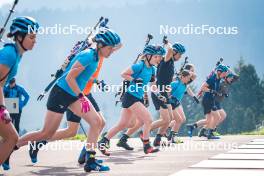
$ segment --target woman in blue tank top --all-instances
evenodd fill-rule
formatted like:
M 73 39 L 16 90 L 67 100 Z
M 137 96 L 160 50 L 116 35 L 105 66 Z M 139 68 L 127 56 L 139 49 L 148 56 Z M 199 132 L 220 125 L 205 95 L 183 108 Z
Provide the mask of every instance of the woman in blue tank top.
M 87 172 L 94 170 L 99 171 L 109 171 L 109 166 L 104 166 L 96 162 L 95 155 L 95 150 L 100 130 L 97 126 L 101 126 L 101 118 L 86 96 L 84 96 L 83 90 L 98 66 L 99 58 L 107 58 L 116 50 L 120 48 L 121 42 L 119 35 L 110 29 L 106 28 L 101 30 L 94 36 L 93 40 L 96 44 L 96 49 L 89 48 L 77 54 L 65 71 L 64 75 L 61 77 L 51 91 L 47 103 L 47 110 L 44 127 L 39 131 L 32 132 L 25 135 L 20 138 L 17 145 L 19 147 L 25 145 L 29 142 L 34 143 L 44 140 L 47 140 L 53 136 L 58 128 L 63 117 L 64 112 L 69 108 L 73 113 L 82 118 L 90 125 L 89 131 L 87 132 L 88 136 L 86 143 L 86 162 L 83 169 Z M 31 158 L 31 160 L 36 162 L 37 158 Z
M 12 151 L 18 139 L 18 135 L 15 129 L 10 121 L 10 117 L 5 105 L 4 99 L 3 88 L 12 78 L 16 76 L 19 66 L 20 61 L 23 54 L 24 53 L 29 50 L 32 50 L 35 44 L 36 40 L 36 33 L 39 26 L 35 19 L 28 17 L 16 17 L 12 22 L 9 33 L 8 32 L 7 37 L 13 39 L 14 43 L 9 43 L 5 44 L 3 48 L 0 49 L 0 135 L 3 139 L 0 149 L 0 164 L 2 164 L 8 157 Z M 9 165 L 3 166 L 5 170 L 9 170 Z M 36 29 L 34 30 L 28 30 L 30 29 Z
M 117 125 L 110 129 L 108 133 L 99 141 L 99 146 L 105 146 L 101 148 L 101 152 L 106 155 L 109 155 L 105 148 L 109 148 L 109 142 L 111 138 L 124 129 L 134 127 L 136 120 L 140 121 L 144 126 L 142 138 L 143 146 L 145 154 L 157 152 L 158 150 L 154 148 L 150 145 L 149 138 L 149 134 L 151 126 L 152 119 L 150 113 L 144 105 L 143 98 L 145 92 L 144 87 L 150 82 L 155 82 L 155 71 L 152 65 L 157 65 L 161 61 L 162 57 L 165 53 L 164 47 L 152 45 L 147 45 L 144 49 L 143 56 L 141 61 L 133 65 L 121 74 L 124 79 L 130 81 L 129 87 L 128 88 L 122 99 L 122 107 L 120 120 Z

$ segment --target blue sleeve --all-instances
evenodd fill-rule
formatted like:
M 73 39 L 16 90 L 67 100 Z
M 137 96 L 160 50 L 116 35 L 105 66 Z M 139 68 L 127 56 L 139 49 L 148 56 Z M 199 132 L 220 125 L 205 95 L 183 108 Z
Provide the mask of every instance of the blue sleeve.
M 94 59 L 94 52 L 91 50 L 86 50 L 80 53 L 75 57 L 77 57 L 76 59 L 82 66 L 87 67 Z
M 28 102 L 30 97 L 29 96 L 29 95 L 23 87 L 19 87 L 20 89 L 21 94 L 24 98 L 23 103 L 22 101 L 23 108 Z
M 171 83 L 171 88 L 173 93 L 176 89 L 177 89 L 178 85 L 179 82 L 177 81 L 175 81 Z
M 138 63 L 132 65 L 131 68 L 133 72 L 133 74 L 135 74 L 139 73 L 143 66 L 143 63 L 142 62 L 138 62 Z
M 10 47 L 5 47 L 1 50 L 0 51 L 0 64 L 7 66 L 9 68 L 11 68 L 16 62 L 16 54 L 14 50 Z

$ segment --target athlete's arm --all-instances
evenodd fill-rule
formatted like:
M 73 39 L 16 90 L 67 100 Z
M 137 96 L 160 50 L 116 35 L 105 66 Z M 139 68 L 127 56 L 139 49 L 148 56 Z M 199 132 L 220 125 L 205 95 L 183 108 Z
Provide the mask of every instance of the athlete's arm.
M 73 91 L 77 96 L 81 93 L 82 93 L 82 92 L 78 85 L 76 81 L 76 79 L 80 73 L 82 73 L 85 69 L 85 68 L 81 63 L 77 61 L 72 67 L 69 72 L 67 76 L 66 75 L 66 80 L 68 84 Z
M 7 79 L 6 77 L 5 79 L 0 82 L 0 105 L 4 105 L 5 104 L 4 99 L 4 97 L 3 88 Z M 9 67 L 6 66 L 2 64 L 0 64 L 0 79 L 1 79 L 8 74 L 9 70 L 10 70 Z
M 202 84 L 201 91 L 206 92 L 210 92 L 209 85 L 205 82 Z
M 188 86 L 187 89 L 188 96 L 189 95 L 192 97 L 196 96 L 195 95 L 191 88 Z
M 165 55 L 165 60 L 163 61 L 168 62 L 171 58 L 172 60 L 173 55 L 173 51 L 171 43 L 167 43 L 169 44 L 165 44 L 167 45 L 165 46 L 167 50 L 166 57 Z
M 121 77 L 125 79 L 125 80 L 132 81 L 133 79 L 133 77 L 131 76 L 133 73 L 133 69 L 132 71 L 131 67 L 128 68 L 124 71 L 121 73 Z

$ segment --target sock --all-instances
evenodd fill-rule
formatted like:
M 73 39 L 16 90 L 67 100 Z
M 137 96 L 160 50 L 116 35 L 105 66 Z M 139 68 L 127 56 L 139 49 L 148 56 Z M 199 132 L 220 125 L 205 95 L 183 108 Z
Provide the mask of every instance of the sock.
M 147 140 L 143 140 L 144 147 L 146 145 L 149 145 L 149 139 L 145 139 Z
M 10 156 L 8 156 L 8 158 L 4 161 L 4 165 L 5 164 L 9 165 Z
M 120 141 L 128 141 L 126 140 L 130 137 L 126 134 L 123 134 L 121 138 L 120 137 Z
M 194 128 L 198 128 L 198 127 L 197 123 L 194 123 L 193 126 Z
M 86 150 L 86 161 L 91 161 L 89 162 L 95 161 L 95 158 L 96 152 L 91 150 Z
M 171 131 L 169 136 L 169 140 L 170 140 L 176 136 L 178 136 L 178 132 Z
M 161 139 L 162 135 L 160 134 L 158 134 L 157 133 L 156 138 Z

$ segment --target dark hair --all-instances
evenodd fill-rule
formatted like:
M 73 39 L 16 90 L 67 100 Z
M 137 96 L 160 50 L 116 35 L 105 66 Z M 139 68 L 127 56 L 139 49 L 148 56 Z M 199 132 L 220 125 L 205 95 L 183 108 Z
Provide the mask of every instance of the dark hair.
M 179 74 L 184 77 L 190 76 L 190 74 L 189 70 L 184 70 Z
M 18 32 L 14 33 L 16 34 L 8 33 L 7 32 L 7 37 L 10 38 L 14 37 L 14 40 L 17 40 L 17 37 L 20 36 L 21 36 L 23 40 L 27 34 L 26 33 Z
M 12 84 L 16 82 L 16 80 L 17 79 L 13 78 L 9 81 L 9 84 Z
M 189 63 L 185 65 L 184 69 L 187 70 L 191 70 L 191 68 L 194 68 L 194 65 Z

